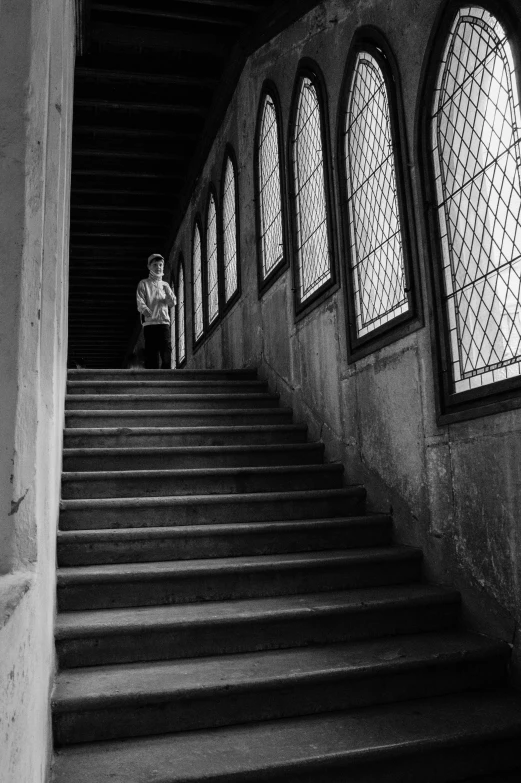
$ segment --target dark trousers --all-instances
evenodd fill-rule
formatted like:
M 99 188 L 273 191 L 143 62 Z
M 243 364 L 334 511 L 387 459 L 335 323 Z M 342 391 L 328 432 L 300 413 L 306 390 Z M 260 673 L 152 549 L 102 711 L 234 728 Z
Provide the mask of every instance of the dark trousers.
M 162 325 L 149 325 L 144 327 L 145 353 L 145 369 L 171 369 L 171 329 L 170 325 L 160 324 Z

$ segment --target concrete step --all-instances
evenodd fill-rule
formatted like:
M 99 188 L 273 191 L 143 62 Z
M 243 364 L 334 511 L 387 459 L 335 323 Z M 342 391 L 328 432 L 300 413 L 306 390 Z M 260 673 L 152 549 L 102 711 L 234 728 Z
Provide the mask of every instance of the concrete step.
M 385 515 L 370 515 L 361 517 L 251 523 L 177 527 L 137 528 L 105 530 L 58 531 L 58 562 L 61 567 L 68 566 L 114 563 L 146 562 L 234 556 L 329 550 L 388 545 L 391 541 L 392 529 L 392 519 Z
M 76 530 L 137 527 L 142 528 L 165 526 L 228 524 L 281 520 L 316 519 L 330 517 L 359 516 L 365 512 L 365 489 L 359 485 L 337 489 L 289 492 L 237 493 L 226 495 L 193 495 L 149 498 L 109 498 L 74 500 L 61 500 L 60 529 L 65 530 Z
M 492 776 L 488 775 L 470 778 L 466 778 L 460 783 L 520 783 L 521 779 L 521 764 L 517 769 L 511 772 L 495 772 Z
M 422 584 L 410 584 L 345 591 L 267 598 L 108 610 L 64 612 L 58 614 L 56 624 L 56 649 L 61 669 L 121 663 L 166 660 L 285 648 L 431 631 L 453 628 L 460 617 L 460 596 L 457 592 Z
M 222 409 L 218 410 L 181 410 L 177 409 L 161 410 L 155 406 L 150 410 L 69 410 L 65 412 L 65 422 L 67 428 L 86 428 L 159 427 L 216 427 L 288 424 L 292 423 L 292 409 L 284 408 Z
M 186 660 L 68 670 L 59 675 L 53 696 L 53 735 L 57 745 L 160 734 L 340 710 L 498 685 L 505 675 L 509 651 L 508 645 L 463 632 L 445 632 L 359 641 L 350 643 Z
M 179 381 L 222 380 L 238 381 L 243 380 L 257 380 L 257 369 L 236 369 L 214 370 L 210 369 L 194 370 L 147 370 L 140 368 L 135 369 L 71 369 L 66 373 L 69 381 L 82 381 L 139 380 Z
M 57 596 L 59 611 L 71 611 L 187 603 L 201 601 L 216 601 L 311 593 L 326 591 L 401 584 L 418 581 L 421 576 L 422 551 L 411 547 L 392 546 L 321 552 L 242 556 L 193 560 L 81 566 L 59 569 L 57 575 Z
M 62 495 L 63 499 L 157 497 L 196 494 L 220 494 L 258 492 L 272 492 L 338 488 L 342 485 L 343 467 L 341 463 L 316 465 L 281 465 L 273 467 L 249 467 L 158 470 L 67 472 L 62 472 Z
M 388 783 L 420 781 L 424 783 L 450 783 L 479 772 L 488 773 L 507 771 L 518 765 L 521 730 L 521 697 L 499 689 L 491 692 L 462 693 L 359 708 L 346 711 L 220 728 L 183 732 L 157 737 L 79 745 L 63 749 L 56 758 L 55 783 L 143 783 L 154 779 L 164 783 L 259 783 L 263 780 L 278 783 Z
M 282 465 L 304 465 L 317 464 L 323 462 L 324 446 L 319 443 L 304 443 L 300 444 L 284 444 L 221 446 L 118 448 L 63 449 L 63 470 L 69 472 L 98 471 L 102 468 L 107 471 L 179 469 L 201 468 L 250 467 Z
M 194 380 L 190 381 L 182 380 L 154 380 L 150 379 L 138 380 L 67 380 L 67 395 L 88 395 L 97 394 L 101 395 L 130 394 L 164 395 L 189 394 L 228 394 L 267 393 L 267 386 L 265 382 L 257 380 Z
M 278 407 L 279 396 L 267 393 L 229 394 L 163 394 L 153 393 L 151 394 L 67 394 L 65 398 L 65 406 L 67 411 L 84 410 L 104 411 L 108 410 L 125 411 L 134 411 L 167 410 L 180 411 L 184 410 L 209 412 L 215 410 L 261 409 Z
M 131 448 L 217 446 L 255 445 L 306 443 L 307 428 L 303 425 L 293 424 L 276 424 L 274 425 L 220 426 L 170 427 L 164 426 L 152 427 L 76 428 L 68 428 L 64 430 L 64 448 Z

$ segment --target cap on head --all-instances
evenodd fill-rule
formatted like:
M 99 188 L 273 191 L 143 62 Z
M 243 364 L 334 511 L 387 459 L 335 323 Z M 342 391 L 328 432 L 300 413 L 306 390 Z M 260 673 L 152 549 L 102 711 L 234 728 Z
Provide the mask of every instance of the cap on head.
M 150 268 L 151 263 L 156 260 L 159 261 L 163 261 L 164 263 L 164 259 L 162 255 L 156 253 L 149 255 L 147 262 L 148 267 Z

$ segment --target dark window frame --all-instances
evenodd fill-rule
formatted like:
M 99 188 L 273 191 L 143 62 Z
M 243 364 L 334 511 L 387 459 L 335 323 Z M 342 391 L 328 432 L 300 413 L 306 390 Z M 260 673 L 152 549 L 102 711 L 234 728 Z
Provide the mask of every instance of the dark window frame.
M 445 295 L 442 274 L 443 253 L 436 205 L 437 201 L 433 156 L 431 150 L 431 127 L 432 99 L 436 85 L 441 58 L 455 17 L 459 9 L 470 4 L 459 0 L 448 0 L 441 9 L 434 25 L 425 60 L 424 71 L 419 92 L 417 114 L 418 120 L 417 153 L 419 160 L 420 179 L 425 223 L 426 244 L 430 249 L 428 256 L 428 292 L 431 308 L 432 351 L 434 362 L 436 415 L 439 425 L 468 420 L 521 407 L 521 376 L 493 383 L 468 391 L 456 393 L 452 391 L 451 359 L 447 313 L 444 301 Z M 521 92 L 521 14 L 516 14 L 512 0 L 480 0 L 474 4 L 483 8 L 496 17 L 505 30 L 510 41 L 518 88 Z
M 295 320 L 299 321 L 307 316 L 317 307 L 336 292 L 340 286 L 338 262 L 335 189 L 332 173 L 332 157 L 327 86 L 321 69 L 315 61 L 307 57 L 300 60 L 294 82 L 290 107 L 287 142 L 289 215 L 294 303 Z M 293 160 L 293 141 L 301 84 L 306 77 L 313 83 L 316 92 L 320 117 L 324 174 L 326 226 L 329 247 L 330 269 L 331 275 L 304 303 L 299 300 L 298 250 L 295 183 Z
M 348 362 L 352 363 L 382 348 L 403 338 L 423 325 L 419 280 L 420 280 L 414 205 L 409 170 L 408 150 L 400 74 L 395 56 L 383 33 L 376 27 L 364 26 L 355 33 L 346 59 L 337 114 L 337 145 L 342 254 L 344 260 L 342 272 L 346 293 L 346 324 L 348 340 Z M 345 152 L 345 119 L 356 58 L 361 51 L 367 51 L 377 62 L 381 70 L 386 88 L 389 108 L 391 137 L 393 141 L 394 163 L 403 253 L 404 271 L 409 309 L 361 337 L 357 336 L 355 298 L 351 264 L 352 260 L 348 209 L 347 164 Z
M 184 333 L 185 345 L 185 358 L 180 362 L 179 355 L 179 335 L 178 324 L 179 326 L 178 310 L 179 304 L 176 305 L 175 314 L 176 322 L 175 326 L 176 330 L 176 344 L 175 348 L 176 362 L 177 369 L 183 367 L 186 365 L 188 353 L 186 321 L 186 304 L 187 300 L 186 293 L 186 275 L 184 257 L 181 251 L 178 256 L 176 267 L 176 274 L 174 279 L 176 284 L 174 289 L 177 299 L 177 303 L 179 303 L 179 290 L 180 270 L 183 270 L 184 307 L 183 310 Z
M 220 182 L 220 194 L 221 212 L 219 224 L 218 237 L 220 241 L 221 274 L 220 278 L 221 282 L 221 303 L 220 307 L 221 319 L 225 317 L 226 313 L 232 308 L 240 297 L 242 292 L 241 268 L 240 227 L 239 172 L 237 158 L 233 147 L 231 143 L 227 143 L 224 151 Z M 227 163 L 230 159 L 233 171 L 235 188 L 235 222 L 236 244 L 236 257 L 237 287 L 235 291 L 227 302 L 225 300 L 225 270 L 224 247 L 224 198 L 225 176 Z
M 259 300 L 267 291 L 286 271 L 290 266 L 290 247 L 288 217 L 288 193 L 286 177 L 286 166 L 284 136 L 280 98 L 278 90 L 274 82 L 270 79 L 266 79 L 262 86 L 258 104 L 254 140 L 254 192 L 257 269 L 257 283 Z M 263 275 L 261 225 L 260 196 L 260 135 L 266 97 L 271 99 L 274 106 L 277 126 L 277 135 L 279 159 L 279 170 L 282 234 L 282 258 L 264 278 Z
M 205 310 L 204 311 L 205 293 L 204 281 L 205 273 L 203 259 L 203 251 L 205 240 L 202 228 L 202 221 L 200 213 L 197 211 L 192 223 L 191 240 L 191 276 L 192 308 L 192 328 L 193 352 L 195 353 L 206 337 Z M 202 302 L 202 313 L 203 327 L 201 335 L 197 338 L 196 333 L 196 325 L 195 288 L 194 261 L 194 242 L 196 226 L 200 232 L 201 248 L 201 280 Z

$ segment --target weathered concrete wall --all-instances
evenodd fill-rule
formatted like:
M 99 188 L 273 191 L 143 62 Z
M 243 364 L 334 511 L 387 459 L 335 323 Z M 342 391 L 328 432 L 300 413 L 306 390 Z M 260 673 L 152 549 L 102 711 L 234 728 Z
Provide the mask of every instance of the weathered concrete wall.
M 352 36 L 360 25 L 373 24 L 384 33 L 396 57 L 401 78 L 415 212 L 421 291 L 424 312 L 429 312 L 425 284 L 428 262 L 418 174 L 419 160 L 415 139 L 421 72 L 442 0 L 328 0 L 249 58 L 172 251 L 172 260 L 181 252 L 190 260 L 191 230 L 196 211 L 204 212 L 209 181 L 218 185 L 226 142 L 233 144 L 239 164 L 240 248 L 243 289 L 241 298 L 203 345 L 193 354 L 190 264 L 186 264 L 188 367 L 257 366 L 286 404 L 292 405 L 297 419 L 309 423 L 312 438 L 323 438 L 329 458 L 345 462 L 348 482 L 365 482 L 373 508 L 393 510 L 398 539 L 423 546 L 429 578 L 461 588 L 468 622 L 511 641 L 521 622 L 520 448 L 521 410 L 442 427 L 436 426 L 430 323 L 354 364 L 347 364 L 345 329 L 345 294 L 342 288 L 297 324 L 293 314 L 291 272 L 286 272 L 259 301 L 257 293 L 253 161 L 254 128 L 262 84 L 267 77 L 274 81 L 280 93 L 284 139 L 287 144 L 291 94 L 299 59 L 311 56 L 321 67 L 327 85 L 337 211 L 339 206 L 335 131 L 343 71 Z
M 69 179 L 74 53 L 73 0 L 2 0 L 0 7 L 0 93 L 2 101 L 0 124 L 0 252 L 2 260 L 2 283 L 0 315 L 0 502 L 0 783 L 41 783 L 48 779 L 50 760 L 50 689 L 54 671 L 55 547 L 59 500 L 66 363 L 66 336 Z

